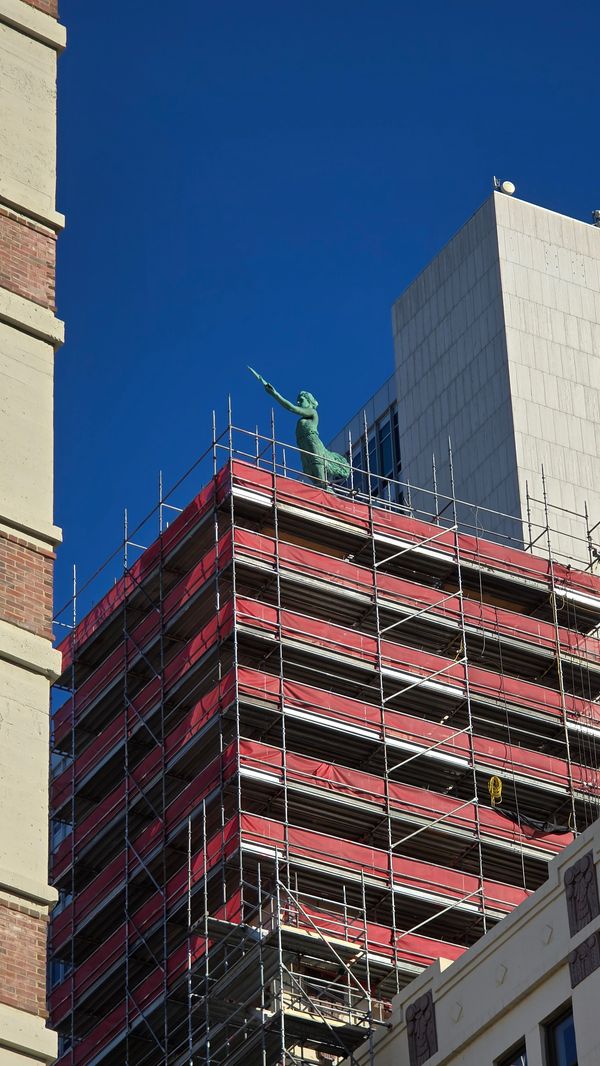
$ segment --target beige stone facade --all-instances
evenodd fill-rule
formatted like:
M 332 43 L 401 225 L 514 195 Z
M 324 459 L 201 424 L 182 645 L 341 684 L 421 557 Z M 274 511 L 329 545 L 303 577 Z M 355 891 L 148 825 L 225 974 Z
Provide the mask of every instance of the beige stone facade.
M 46 936 L 48 913 L 57 896 L 48 884 L 48 791 L 49 685 L 59 667 L 59 656 L 51 647 L 52 563 L 60 535 L 53 518 L 53 386 L 55 353 L 63 338 L 63 325 L 55 316 L 54 289 L 55 242 L 64 220 L 56 210 L 56 77 L 58 56 L 65 44 L 65 30 L 57 21 L 55 0 L 0 0 L 0 741 L 0 1064 L 50 1063 L 56 1058 L 57 1038 L 46 1028 Z
M 597 473 L 600 452 L 600 228 L 495 191 L 394 304 L 392 316 L 396 357 L 396 377 L 403 474 L 413 485 L 432 488 L 432 452 L 436 457 L 439 489 L 449 493 L 448 437 L 452 442 L 457 497 L 477 505 L 461 510 L 463 524 L 498 532 L 519 542 L 538 541 L 536 551 L 547 551 L 541 471 L 545 473 L 553 552 L 587 565 L 590 561 L 584 514 L 587 505 L 590 527 L 600 522 L 600 496 Z M 529 508 L 533 528 L 530 538 L 527 497 L 535 497 Z M 518 519 L 487 514 L 486 507 Z M 428 509 L 427 498 L 417 496 L 417 505 Z M 593 540 L 600 543 L 600 524 Z
M 374 1066 L 513 1066 L 550 1066 L 564 1060 L 552 1058 L 556 1021 L 572 1015 L 577 1066 L 597 1066 L 600 1061 L 600 1028 L 597 1015 L 600 998 L 600 907 L 599 900 L 600 822 L 596 822 L 550 863 L 548 881 L 457 961 L 435 963 L 409 984 L 394 1001 L 389 1028 L 380 1028 L 375 1043 Z M 365 1045 L 355 1055 L 360 1066 L 370 1066 L 371 1057 Z

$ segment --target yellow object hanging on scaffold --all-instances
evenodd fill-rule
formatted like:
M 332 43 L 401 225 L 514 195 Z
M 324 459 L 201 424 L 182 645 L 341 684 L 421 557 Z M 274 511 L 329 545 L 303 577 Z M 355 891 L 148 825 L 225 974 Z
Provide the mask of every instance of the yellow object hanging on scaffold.
M 502 801 L 502 782 L 500 778 L 496 776 L 491 776 L 488 782 L 488 789 L 491 799 L 492 806 L 495 807 L 497 803 Z

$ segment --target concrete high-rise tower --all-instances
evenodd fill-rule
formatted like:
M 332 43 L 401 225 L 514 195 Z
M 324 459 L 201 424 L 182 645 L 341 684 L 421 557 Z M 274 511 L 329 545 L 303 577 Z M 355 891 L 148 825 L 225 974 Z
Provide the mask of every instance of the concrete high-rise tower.
M 65 30 L 58 24 L 57 0 L 0 0 L 0 829 L 0 1060 L 3 1065 L 52 1062 L 56 1054 L 56 1036 L 46 1028 L 46 936 L 49 909 L 58 895 L 48 884 L 48 770 L 49 686 L 61 657 L 51 647 L 53 557 L 61 532 L 53 525 L 53 383 L 55 350 L 63 338 L 63 325 L 55 316 L 55 243 L 64 220 L 55 210 L 56 162 L 56 57 L 65 45 Z
M 553 551 L 589 563 L 591 555 L 586 532 L 600 521 L 600 494 L 597 470 L 600 459 L 600 229 L 495 191 L 395 302 L 392 315 L 396 360 L 395 378 L 367 404 L 367 419 L 373 440 L 371 470 L 377 463 L 376 421 L 382 405 L 389 411 L 392 391 L 398 418 L 402 479 L 413 485 L 432 489 L 432 453 L 436 458 L 438 489 L 449 493 L 448 438 L 452 441 L 457 496 L 479 506 L 515 516 L 517 521 L 463 509 L 463 519 L 526 544 L 541 537 L 541 551 L 548 550 L 542 531 L 546 523 L 541 472 L 544 468 Z M 349 426 L 357 443 L 362 428 L 360 414 Z M 346 429 L 336 437 L 334 446 L 342 447 Z M 591 536 L 597 542 L 599 525 Z

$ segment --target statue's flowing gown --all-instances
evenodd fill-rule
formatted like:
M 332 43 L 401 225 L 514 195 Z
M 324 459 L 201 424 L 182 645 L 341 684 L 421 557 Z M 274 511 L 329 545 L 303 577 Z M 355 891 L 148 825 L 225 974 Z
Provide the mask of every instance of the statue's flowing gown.
M 328 450 L 320 439 L 318 431 L 318 419 L 314 417 L 299 419 L 296 429 L 296 437 L 298 448 L 302 450 L 302 466 L 305 474 L 321 482 L 326 482 L 334 478 L 344 478 L 349 476 L 351 466 L 343 455 Z

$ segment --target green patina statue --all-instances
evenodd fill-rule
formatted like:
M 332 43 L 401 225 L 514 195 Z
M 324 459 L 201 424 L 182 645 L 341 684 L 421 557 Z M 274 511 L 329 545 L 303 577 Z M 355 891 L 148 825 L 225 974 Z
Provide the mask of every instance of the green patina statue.
M 312 394 L 304 390 L 299 393 L 295 404 L 288 401 L 268 382 L 252 368 L 248 367 L 251 372 L 264 387 L 267 393 L 275 399 L 285 409 L 299 416 L 299 420 L 296 427 L 296 442 L 301 455 L 302 468 L 305 474 L 321 486 L 327 486 L 331 481 L 349 477 L 350 465 L 344 456 L 328 450 L 320 439 L 318 431 L 319 417 L 317 412 L 318 402 Z

